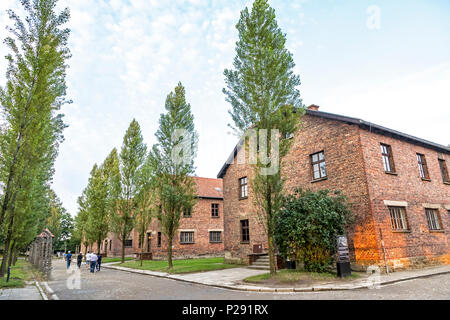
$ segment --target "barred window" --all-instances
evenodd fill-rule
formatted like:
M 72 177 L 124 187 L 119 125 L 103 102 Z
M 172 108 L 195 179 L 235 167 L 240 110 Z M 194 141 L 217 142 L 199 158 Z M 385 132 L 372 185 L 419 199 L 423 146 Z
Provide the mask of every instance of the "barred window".
M 194 243 L 194 232 L 180 232 L 180 243 L 185 244 L 189 244 Z
M 189 217 L 193 216 L 191 214 L 191 208 L 184 208 L 183 212 L 183 216 L 185 217 Z
M 162 236 L 161 232 L 158 232 L 157 237 L 157 246 L 160 247 L 161 247 L 162 240 Z
M 211 205 L 211 211 L 212 217 L 219 217 L 219 205 L 220 204 L 214 203 L 212 204 Z
M 210 237 L 210 243 L 218 243 L 222 242 L 221 236 L 221 232 L 219 231 L 212 231 L 208 234 L 210 235 L 209 239 Z
M 250 241 L 249 230 L 249 220 L 242 220 L 240 221 L 241 225 L 241 242 L 248 242 Z
M 127 240 L 125 240 L 124 245 L 124 247 L 132 247 L 132 244 L 133 240 L 131 239 Z
M 443 182 L 448 183 L 450 183 L 450 180 L 449 175 L 447 169 L 446 163 L 444 159 L 438 159 L 441 172 L 443 180 Z
M 439 213 L 437 209 L 428 209 L 427 207 L 426 212 L 427 221 L 429 229 L 430 230 L 441 230 L 440 220 L 439 217 Z
M 327 177 L 326 166 L 324 151 L 322 151 L 311 155 L 311 162 L 312 168 L 313 180 L 315 180 L 322 179 Z
M 246 177 L 244 177 L 239 179 L 240 192 L 239 195 L 240 199 L 244 199 L 248 197 L 248 178 Z
M 393 160 L 392 149 L 390 145 L 382 144 L 381 143 L 381 148 L 383 163 L 384 168 L 385 172 L 392 173 L 396 172 L 395 171 L 394 161 Z
M 391 221 L 392 229 L 395 230 L 408 230 L 408 225 L 406 215 L 406 211 L 404 207 L 389 207 Z
M 427 165 L 425 157 L 423 154 L 417 154 L 417 158 L 420 174 L 421 178 L 424 179 L 429 179 L 429 174 Z

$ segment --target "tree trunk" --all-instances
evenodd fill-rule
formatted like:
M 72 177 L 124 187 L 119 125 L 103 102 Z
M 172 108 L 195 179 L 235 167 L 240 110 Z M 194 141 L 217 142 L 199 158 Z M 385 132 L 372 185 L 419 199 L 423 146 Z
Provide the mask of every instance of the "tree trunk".
M 97 250 L 98 248 L 97 252 L 98 251 L 97 255 L 99 255 L 101 250 L 100 249 L 101 241 L 100 238 L 97 242 Z
M 266 198 L 267 204 L 267 222 L 268 244 L 270 270 L 270 274 L 275 276 L 276 272 L 276 268 L 274 251 L 273 236 L 273 222 L 272 201 L 270 183 L 268 177 L 266 181 L 267 185 L 267 194 Z
M 4 245 L 4 252 L 1 266 L 0 267 L 0 278 L 4 277 L 6 271 L 7 261 L 10 254 L 11 249 L 11 245 L 12 231 L 14 220 L 14 216 L 12 213 L 11 216 L 8 228 L 7 237 L 5 240 Z
M 141 268 L 143 264 L 143 259 L 144 243 L 144 233 L 140 236 L 141 238 L 141 248 L 140 263 Z
M 121 259 L 121 260 L 122 265 L 125 261 L 125 238 L 123 238 L 122 243 Z
M 171 234 L 168 238 L 169 242 L 168 251 L 168 259 L 169 269 L 171 269 L 173 268 L 172 255 L 172 249 L 173 237 Z
M 19 250 L 17 250 L 15 242 L 13 244 L 14 251 L 13 252 L 13 258 L 12 263 L 14 267 L 16 265 L 18 252 L 17 251 Z

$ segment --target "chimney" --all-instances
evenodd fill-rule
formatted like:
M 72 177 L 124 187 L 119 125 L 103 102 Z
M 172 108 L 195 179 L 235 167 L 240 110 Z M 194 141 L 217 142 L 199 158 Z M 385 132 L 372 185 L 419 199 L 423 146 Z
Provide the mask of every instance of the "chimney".
M 318 111 L 320 107 L 317 105 L 311 104 L 313 105 L 308 106 L 307 109 L 310 110 Z

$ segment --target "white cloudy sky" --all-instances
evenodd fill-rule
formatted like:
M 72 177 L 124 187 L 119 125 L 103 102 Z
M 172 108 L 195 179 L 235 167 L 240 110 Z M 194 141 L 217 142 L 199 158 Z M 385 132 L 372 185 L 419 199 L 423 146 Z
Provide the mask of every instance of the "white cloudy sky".
M 185 85 L 200 137 L 196 171 L 199 176 L 215 177 L 235 144 L 236 138 L 230 134 L 227 125 L 231 120 L 227 112 L 229 108 L 221 91 L 224 86 L 223 69 L 231 66 L 237 34 L 235 27 L 241 10 L 252 2 L 248 0 L 60 0 L 60 5 L 71 7 L 70 44 L 73 56 L 68 74 L 69 96 L 75 103 L 64 107 L 65 121 L 69 126 L 65 132 L 66 140 L 60 150 L 53 187 L 71 214 L 77 211 L 76 200 L 87 183 L 89 173 L 94 163 L 102 161 L 113 147 L 120 147 L 123 135 L 133 117 L 140 122 L 146 143 L 152 146 L 160 115 L 163 111 L 165 98 L 180 80 Z M 276 10 L 279 25 L 287 35 L 287 45 L 293 54 L 302 82 L 300 89 L 305 104 L 319 104 L 321 110 L 360 118 L 442 144 L 450 144 L 450 3 L 446 0 L 439 1 L 323 0 L 271 0 L 271 4 Z M 19 0 L 0 0 L 0 38 L 7 36 L 4 27 L 9 23 L 5 10 L 10 8 L 19 10 Z M 0 58 L 0 84 L 4 85 L 5 61 Z M 380 20 L 373 20 L 373 12 L 370 8 L 375 5 L 380 14 Z M 0 57 L 7 53 L 4 45 L 0 45 Z

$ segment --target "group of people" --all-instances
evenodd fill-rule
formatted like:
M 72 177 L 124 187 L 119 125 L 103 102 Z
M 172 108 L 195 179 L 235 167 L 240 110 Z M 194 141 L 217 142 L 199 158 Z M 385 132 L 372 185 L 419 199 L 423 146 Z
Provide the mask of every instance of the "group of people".
M 86 266 L 90 268 L 90 272 L 93 273 L 96 271 L 99 272 L 101 267 L 102 259 L 102 257 L 100 253 L 98 255 L 93 252 L 88 251 L 85 257 Z M 70 251 L 68 251 L 68 254 L 64 253 L 64 259 L 67 263 L 67 269 L 69 269 L 71 263 L 72 255 Z M 83 258 L 83 253 L 82 255 L 81 251 L 77 257 L 77 264 L 78 268 L 80 268 L 82 264 Z

